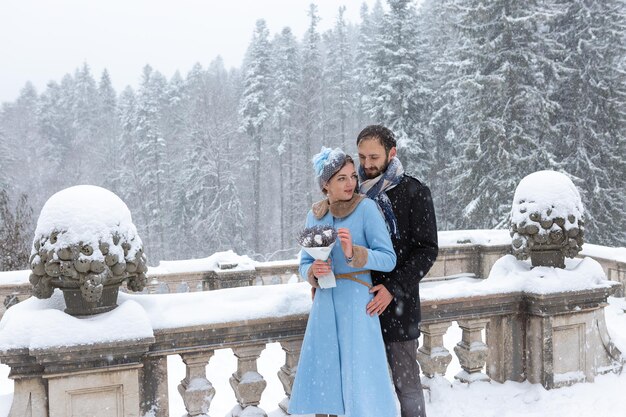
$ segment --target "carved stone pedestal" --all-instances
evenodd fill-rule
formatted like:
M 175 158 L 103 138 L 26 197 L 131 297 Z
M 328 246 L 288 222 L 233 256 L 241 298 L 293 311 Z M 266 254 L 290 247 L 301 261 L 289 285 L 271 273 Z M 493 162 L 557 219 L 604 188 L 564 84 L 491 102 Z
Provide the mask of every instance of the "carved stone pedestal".
M 139 371 L 142 367 L 141 357 L 146 353 L 150 344 L 155 341 L 152 337 L 138 340 L 119 342 L 107 342 L 99 344 L 28 349 L 24 348 L 3 352 L 2 361 L 12 367 L 10 377 L 15 380 L 14 399 L 9 417 L 82 417 L 86 416 L 107 417 L 140 417 L 140 394 Z
M 581 292 L 571 292 L 568 298 L 557 298 L 551 295 L 529 295 L 529 310 L 526 339 L 527 349 L 527 378 L 532 383 L 540 383 L 548 389 L 571 385 L 578 382 L 593 382 L 596 375 L 611 372 L 618 372 L 623 368 L 623 360 L 619 351 L 609 339 L 604 316 L 604 310 L 606 295 L 598 297 L 605 289 Z M 556 310 L 567 313 L 555 314 Z
M 139 395 L 138 372 L 141 364 L 136 364 L 108 370 L 95 369 L 88 373 L 67 375 L 61 374 L 48 376 L 49 417 L 79 417 L 83 416 L 116 417 L 120 416 L 133 417 L 139 417 Z

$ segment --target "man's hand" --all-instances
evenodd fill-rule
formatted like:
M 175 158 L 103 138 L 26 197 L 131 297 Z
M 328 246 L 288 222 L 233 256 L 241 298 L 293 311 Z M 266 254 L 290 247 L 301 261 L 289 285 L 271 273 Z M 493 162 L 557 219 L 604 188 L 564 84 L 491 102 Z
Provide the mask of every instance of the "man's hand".
M 373 317 L 374 314 L 379 315 L 386 309 L 393 299 L 393 295 L 381 284 L 379 284 L 371 288 L 369 292 L 372 293 L 376 293 L 376 294 L 372 301 L 368 302 L 366 313 Z

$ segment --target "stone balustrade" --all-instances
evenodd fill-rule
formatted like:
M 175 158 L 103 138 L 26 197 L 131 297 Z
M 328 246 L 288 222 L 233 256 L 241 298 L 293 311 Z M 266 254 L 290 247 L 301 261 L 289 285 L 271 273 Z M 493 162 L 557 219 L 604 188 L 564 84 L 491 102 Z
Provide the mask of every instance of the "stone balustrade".
M 68 415 L 87 415 L 90 404 L 105 404 L 112 412 L 97 415 L 113 415 L 167 417 L 170 395 L 181 395 L 189 416 L 209 416 L 215 391 L 211 375 L 207 375 L 206 368 L 216 350 L 230 348 L 237 359 L 237 366 L 229 380 L 236 398 L 231 416 L 266 416 L 269 410 L 261 410 L 260 405 L 268 376 L 259 374 L 257 360 L 268 343 L 280 342 L 285 355 L 284 363 L 276 363 L 276 372 L 286 395 L 276 406 L 286 414 L 307 319 L 309 293 L 307 283 L 281 286 L 283 293 L 271 301 L 278 311 L 296 301 L 300 307 L 282 314 L 230 321 L 196 323 L 192 325 L 153 325 L 153 336 L 132 341 L 45 349 L 22 348 L 10 349 L 0 353 L 0 360 L 11 367 L 10 377 L 15 380 L 14 402 L 9 416 L 50 417 Z M 621 369 L 624 361 L 607 336 L 603 310 L 607 297 L 619 289 L 618 283 L 586 290 L 538 294 L 520 292 L 437 299 L 430 296 L 428 288 L 423 291 L 423 341 L 416 355 L 423 372 L 424 387 L 428 388 L 432 380 L 444 376 L 454 353 L 463 370 L 454 377 L 463 382 L 525 380 L 554 388 L 582 381 L 592 381 L 596 375 Z M 142 305 L 148 318 L 160 311 L 173 316 L 182 315 L 190 302 L 209 307 L 223 295 L 221 290 L 197 294 L 124 296 L 122 301 L 130 299 Z M 187 371 L 178 388 L 178 393 L 169 393 L 167 383 L 167 359 L 168 355 L 180 355 Z M 444 345 L 443 337 L 454 322 L 458 323 L 462 336 L 451 353 Z M 276 292 L 270 287 L 258 287 L 260 299 Z M 238 288 L 225 290 L 233 297 L 253 289 Z M 188 297 L 189 303 L 172 302 L 169 297 Z M 445 282 L 454 285 L 454 279 Z
M 298 261 L 293 260 L 263 263 L 257 263 L 254 267 L 247 270 L 216 269 L 207 271 L 165 273 L 148 271 L 148 283 L 145 293 L 170 293 L 193 292 L 241 286 L 279 284 L 300 279 L 298 273 Z M 441 246 L 437 260 L 425 278 L 427 280 L 438 280 L 448 277 L 467 275 L 483 278 L 487 277 L 494 262 L 503 255 L 511 252 L 510 243 L 479 245 L 471 243 L 455 243 Z M 597 250 L 598 246 L 586 244 L 579 257 L 588 256 L 598 261 L 602 266 L 608 279 L 620 283 L 623 287 L 616 292 L 616 296 L 624 296 L 626 285 L 626 260 L 623 256 L 607 257 Z M 30 287 L 27 271 L 15 271 L 14 274 L 25 276 L 19 284 L 16 279 L 5 285 L 0 279 L 0 299 L 4 301 L 0 306 L 0 319 L 7 307 L 30 297 Z
M 257 263 L 253 268 L 245 270 L 217 269 L 199 272 L 153 273 L 148 272 L 149 281 L 148 286 L 148 293 L 170 293 L 181 292 L 181 289 L 192 291 L 210 290 L 243 286 L 283 284 L 294 280 L 300 280 L 298 270 L 298 261 L 294 259 L 280 262 Z M 510 244 L 488 246 L 468 244 L 458 244 L 453 246 L 441 247 L 438 258 L 426 277 L 435 279 L 446 276 L 465 275 L 470 274 L 479 277 L 486 277 L 494 262 L 502 256 L 510 252 Z
M 598 253 L 597 248 L 603 248 L 600 246 L 592 245 L 588 245 L 583 247 L 583 250 L 580 257 L 588 256 L 596 260 L 602 267 L 608 279 L 612 281 L 619 282 L 622 286 L 620 290 L 615 295 L 623 298 L 626 294 L 626 248 L 621 248 L 616 250 L 622 252 L 613 257 L 608 257 L 602 253 Z
M 285 355 L 284 363 L 276 365 L 276 372 L 286 395 L 276 406 L 286 414 L 297 367 L 307 316 L 306 312 L 281 316 L 155 328 L 153 337 L 126 342 L 104 343 L 97 346 L 78 346 L 50 349 L 13 349 L 0 353 L 0 361 L 10 366 L 15 389 L 10 417 L 28 415 L 44 417 L 88 414 L 90 404 L 105 404 L 107 410 L 117 410 L 115 415 L 167 417 L 170 395 L 180 395 L 190 417 L 210 415 L 215 388 L 205 368 L 217 350 L 230 348 L 238 360 L 229 382 L 237 399 L 231 415 L 267 415 L 259 406 L 268 378 L 258 372 L 257 359 L 268 343 L 280 342 Z M 428 389 L 434 380 L 443 377 L 455 354 L 462 369 L 454 378 L 464 382 L 492 380 L 500 382 L 525 380 L 554 388 L 582 381 L 592 381 L 596 375 L 623 367 L 623 356 L 611 343 L 605 326 L 603 308 L 609 295 L 623 295 L 623 286 L 626 281 L 626 262 L 584 251 L 582 256 L 590 256 L 601 264 L 608 278 L 617 282 L 610 287 L 574 292 L 545 294 L 511 293 L 437 299 L 428 296 L 428 290 L 422 291 L 423 340 L 416 355 L 422 369 L 424 386 Z M 293 282 L 297 276 L 297 260 L 259 264 L 247 270 L 214 270 L 202 272 L 149 274 L 149 288 L 145 293 L 174 293 L 187 292 L 218 296 L 221 291 L 197 292 L 237 287 Z M 487 276 L 494 262 L 510 250 L 509 245 L 490 245 L 456 244 L 442 247 L 437 261 L 423 282 L 431 286 L 441 282 L 452 283 L 474 277 L 477 283 Z M 167 359 L 168 355 L 180 355 L 187 372 L 176 393 L 167 392 Z M 0 293 L 6 308 L 29 297 L 29 284 L 12 281 L 9 285 L 0 285 Z M 444 346 L 443 338 L 454 322 L 461 328 L 461 338 L 451 352 Z M 134 300 L 153 299 L 147 294 L 134 296 Z

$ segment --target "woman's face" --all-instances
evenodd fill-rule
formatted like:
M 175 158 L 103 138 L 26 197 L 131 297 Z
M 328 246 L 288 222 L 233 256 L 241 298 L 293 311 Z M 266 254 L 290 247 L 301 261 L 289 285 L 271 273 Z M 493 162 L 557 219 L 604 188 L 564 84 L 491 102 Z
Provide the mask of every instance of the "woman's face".
M 348 161 L 345 166 L 338 171 L 328 182 L 325 187 L 330 202 L 345 200 L 350 200 L 352 197 L 356 188 L 358 179 L 354 164 Z

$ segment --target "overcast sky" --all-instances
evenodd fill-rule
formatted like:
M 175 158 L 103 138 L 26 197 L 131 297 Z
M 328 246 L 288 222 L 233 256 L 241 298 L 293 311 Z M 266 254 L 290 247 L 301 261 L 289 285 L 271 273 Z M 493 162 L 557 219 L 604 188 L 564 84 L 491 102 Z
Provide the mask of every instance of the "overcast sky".
M 222 56 L 227 67 L 239 67 L 249 42 L 257 19 L 265 18 L 272 35 L 279 32 L 285 26 L 290 26 L 299 40 L 308 26 L 307 9 L 312 0 L 46 0 L 0 0 L 0 102 L 15 100 L 24 84 L 30 80 L 41 94 L 49 80 L 60 81 L 63 75 L 87 62 L 95 78 L 99 79 L 103 69 L 107 68 L 118 93 L 127 85 L 137 86 L 144 65 L 149 64 L 169 78 L 178 68 L 184 76 L 196 61 L 205 66 L 218 55 Z M 321 32 L 333 26 L 340 5 L 346 5 L 346 21 L 359 22 L 360 8 L 364 1 L 371 7 L 375 0 L 313 0 L 319 11 Z

